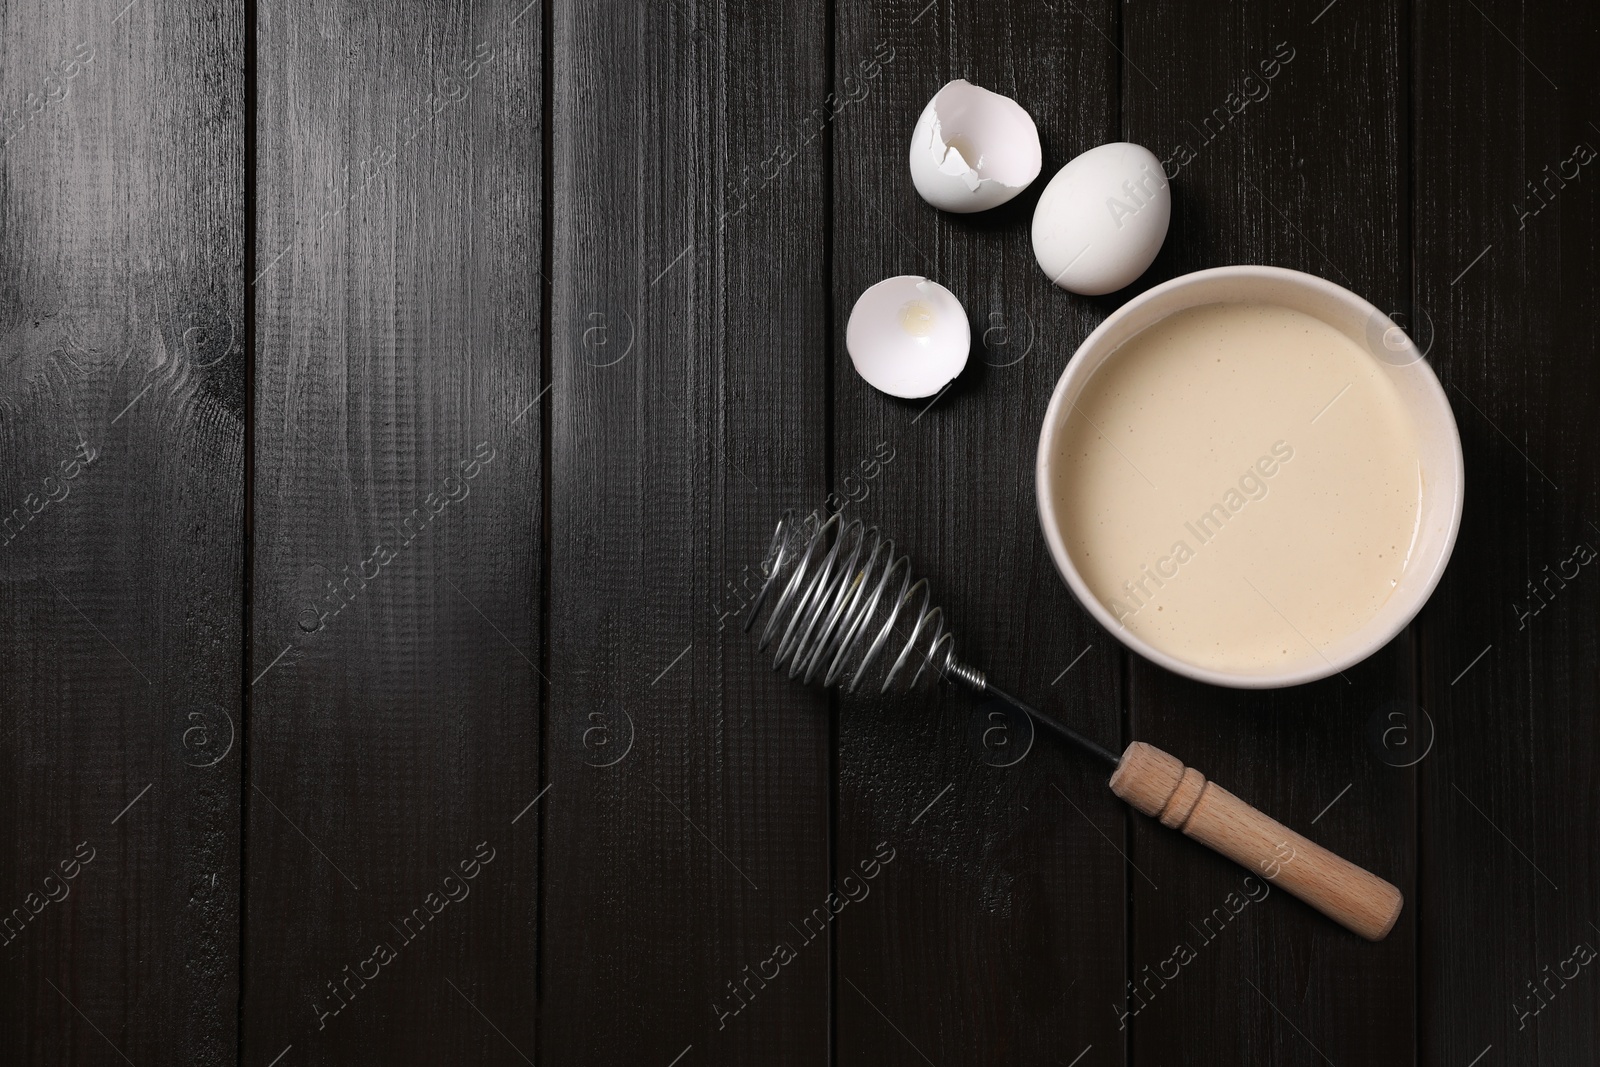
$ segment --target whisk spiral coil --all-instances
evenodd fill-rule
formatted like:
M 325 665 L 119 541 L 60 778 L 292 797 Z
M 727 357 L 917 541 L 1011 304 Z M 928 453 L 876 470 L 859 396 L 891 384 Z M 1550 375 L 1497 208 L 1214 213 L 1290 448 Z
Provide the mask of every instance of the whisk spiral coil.
M 799 522 L 791 509 L 778 522 L 764 565 L 766 578 L 744 625 L 749 630 L 764 607 L 771 607 L 757 646 L 764 650 L 777 639 L 774 668 L 788 667 L 789 677 L 833 687 L 849 674 L 846 691 L 854 692 L 880 657 L 894 655 L 878 689 L 883 693 L 900 683 L 909 690 L 930 679 L 956 677 L 979 691 L 984 687 L 982 673 L 954 659 L 954 635 L 946 630 L 942 610 L 934 605 L 926 578 L 913 580 L 909 556 L 896 556 L 894 542 L 858 519 L 846 523 L 838 513 L 823 519 L 815 511 Z

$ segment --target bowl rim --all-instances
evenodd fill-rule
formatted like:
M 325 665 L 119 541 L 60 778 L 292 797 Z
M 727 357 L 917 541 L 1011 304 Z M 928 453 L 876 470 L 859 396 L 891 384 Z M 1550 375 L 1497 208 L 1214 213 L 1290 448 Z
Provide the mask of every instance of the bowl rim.
M 1117 620 L 1088 587 L 1068 553 L 1056 516 L 1049 476 L 1051 453 L 1067 393 L 1094 373 L 1082 369 L 1091 361 L 1084 357 L 1105 344 L 1109 335 L 1176 291 L 1240 280 L 1287 282 L 1347 306 L 1367 317 L 1379 316 L 1394 325 L 1387 315 L 1359 295 L 1326 279 L 1292 269 L 1262 265 L 1230 265 L 1191 272 L 1160 283 L 1117 308 L 1081 342 L 1065 366 L 1052 393 L 1041 427 L 1035 465 L 1035 492 L 1040 528 L 1057 570 L 1077 600 L 1101 626 L 1138 655 L 1178 675 L 1217 686 L 1240 689 L 1272 689 L 1300 685 L 1330 677 L 1370 657 L 1407 628 L 1436 589 L 1452 555 L 1460 527 L 1465 495 L 1465 468 L 1459 432 L 1449 400 L 1434 371 L 1407 333 L 1400 353 L 1410 356 L 1400 367 L 1419 378 L 1422 405 L 1436 404 L 1444 414 L 1453 489 L 1449 525 L 1423 579 L 1412 587 L 1405 608 L 1382 625 L 1367 624 L 1349 636 L 1362 639 L 1341 656 L 1295 669 L 1247 673 L 1195 665 L 1157 648 Z M 1179 309 L 1152 318 L 1138 329 L 1145 329 Z M 1407 400 L 1408 409 L 1417 410 L 1420 402 L 1414 397 Z

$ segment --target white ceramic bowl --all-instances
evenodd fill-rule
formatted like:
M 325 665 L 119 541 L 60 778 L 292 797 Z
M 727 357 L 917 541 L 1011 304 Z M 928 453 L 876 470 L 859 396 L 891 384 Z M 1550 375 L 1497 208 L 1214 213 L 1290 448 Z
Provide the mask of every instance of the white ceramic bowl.
M 1036 459 L 1036 491 L 1042 532 L 1060 574 L 1079 601 L 1104 627 L 1135 652 L 1173 672 L 1211 684 L 1239 688 L 1277 688 L 1310 682 L 1341 672 L 1386 645 L 1413 619 L 1439 582 L 1456 540 L 1464 498 L 1464 468 L 1458 431 L 1445 392 L 1413 341 L 1378 308 L 1338 285 L 1302 272 L 1266 266 L 1229 266 L 1184 275 L 1150 289 L 1115 311 L 1080 345 L 1057 384 L 1046 414 Z M 1412 559 L 1392 596 L 1364 626 L 1300 661 L 1267 672 L 1224 671 L 1192 664 L 1159 650 L 1119 622 L 1090 590 L 1066 548 L 1051 491 L 1056 433 L 1092 375 L 1134 335 L 1175 312 L 1197 306 L 1231 302 L 1276 304 L 1309 314 L 1339 329 L 1367 350 L 1386 369 L 1414 418 L 1418 433 L 1423 479 L 1419 527 Z

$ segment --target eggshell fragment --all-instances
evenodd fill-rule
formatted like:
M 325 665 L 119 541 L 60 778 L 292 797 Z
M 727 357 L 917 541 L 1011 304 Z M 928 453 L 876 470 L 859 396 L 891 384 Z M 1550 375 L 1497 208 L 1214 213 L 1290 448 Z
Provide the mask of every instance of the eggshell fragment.
M 947 83 L 927 104 L 918 121 L 911 140 L 910 169 L 914 185 L 921 196 L 935 208 L 966 214 L 992 208 L 1011 200 L 1039 175 L 1042 164 L 1041 142 L 1034 122 L 1022 107 L 1009 98 L 959 79 Z
M 1067 163 L 1048 183 L 1035 209 L 1031 231 L 1035 255 L 1042 269 L 1059 287 L 1088 296 L 1109 293 L 1131 284 L 1152 264 L 1162 245 L 1169 225 L 1171 209 L 1170 190 L 1161 163 L 1150 151 L 1134 143 L 1118 142 L 1092 148 Z
M 847 326 L 846 345 L 856 370 L 873 388 L 901 398 L 932 396 L 960 374 L 967 361 L 971 344 L 970 322 L 959 300 L 947 288 L 920 276 L 905 275 L 888 278 L 868 288 L 854 304 Z

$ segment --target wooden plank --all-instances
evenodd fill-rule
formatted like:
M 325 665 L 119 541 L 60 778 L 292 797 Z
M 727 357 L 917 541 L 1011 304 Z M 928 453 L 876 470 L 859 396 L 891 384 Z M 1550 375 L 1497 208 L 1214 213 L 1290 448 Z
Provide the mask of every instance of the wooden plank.
M 834 488 L 853 515 L 881 525 L 930 582 L 957 635 L 959 651 L 1003 688 L 1034 699 L 1115 748 L 1120 736 L 1119 647 L 1077 608 L 1057 577 L 1038 530 L 1033 489 L 1034 456 L 1047 399 L 1074 346 L 1102 316 L 1098 308 L 1052 287 L 1033 257 L 1027 223 L 1044 182 L 1070 157 L 1116 133 L 1115 9 L 1100 3 L 1058 4 L 1048 12 L 1023 3 L 840 5 L 835 88 L 868 61 L 881 70 L 836 124 L 834 160 Z M 1118 1062 L 1122 1039 L 1111 1004 L 1123 982 L 1126 869 L 1121 855 L 1123 816 L 1100 767 L 1045 736 L 1019 760 L 1025 741 L 960 692 L 944 690 L 921 696 L 845 698 L 840 707 L 836 869 L 841 878 L 884 849 L 894 855 L 862 902 L 846 907 L 838 921 L 837 1037 L 839 1063 Z M 959 77 L 1012 97 L 1032 114 L 1043 140 L 1045 169 L 1035 186 L 1007 206 L 983 215 L 943 215 L 918 198 L 907 174 L 907 147 L 919 113 L 946 81 Z M 867 286 L 899 273 L 929 275 L 962 300 L 974 330 L 969 369 L 936 401 L 901 402 L 874 391 L 855 373 L 842 340 L 849 310 Z M 872 478 L 862 463 L 893 455 Z
M 1596 773 L 1600 582 L 1596 575 L 1600 482 L 1592 435 L 1600 383 L 1594 366 L 1593 311 L 1600 294 L 1596 249 L 1600 220 L 1593 177 L 1600 166 L 1600 76 L 1594 64 L 1594 36 L 1558 12 L 1485 1 L 1472 5 L 1418 4 L 1416 40 L 1417 298 L 1431 315 L 1435 343 L 1431 358 L 1446 383 L 1463 439 L 1468 480 L 1466 512 L 1453 563 L 1424 618 L 1420 698 L 1438 732 L 1435 747 L 1421 769 L 1422 833 L 1427 849 L 1420 888 L 1421 956 L 1428 975 L 1420 1005 L 1427 1063 L 1541 1064 L 1591 1062 L 1600 1033 L 1600 991 L 1590 959 L 1600 943 L 1593 904 L 1600 881 L 1591 846 L 1600 818 Z
M 256 464 L 243 1061 L 286 1065 L 361 1061 L 525 1063 L 535 1054 L 538 817 L 520 814 L 539 793 L 540 491 L 541 24 L 537 7 L 343 3 L 259 14 Z
M 1248 3 L 1223 18 L 1196 6 L 1125 8 L 1125 133 L 1167 161 L 1175 203 L 1171 232 L 1146 285 L 1188 271 L 1230 263 L 1268 263 L 1327 277 L 1389 310 L 1408 293 L 1408 228 L 1403 6 L 1379 1 L 1283 7 Z M 1280 892 L 1262 898 L 1263 882 L 1148 819 L 1134 819 L 1131 857 L 1161 889 L 1135 879 L 1130 957 L 1132 1062 L 1153 1064 L 1243 1062 L 1405 1063 L 1414 1053 L 1416 907 L 1408 907 L 1385 942 L 1370 945 Z M 1236 692 L 1190 683 L 1130 656 L 1133 731 L 1300 832 L 1397 884 L 1410 900 L 1415 869 L 1413 771 L 1390 767 L 1366 742 L 1366 725 L 1390 700 L 1411 698 L 1413 643 L 1407 634 L 1345 676 L 1281 692 Z
M 827 91 L 825 7 L 819 3 L 738 7 L 663 0 L 642 10 L 563 2 L 553 12 L 551 574 L 543 993 L 543 1062 L 819 1063 L 828 1055 L 828 953 L 826 943 L 802 944 L 793 928 L 828 898 L 828 724 L 826 697 L 772 674 L 738 627 L 779 512 L 823 498 L 826 451 L 826 164 L 810 127 Z M 775 963 L 777 943 L 791 943 L 796 958 Z
M 240 8 L 151 0 L 134 9 L 66 0 L 0 9 L 0 473 L 0 817 L 13 832 L 0 860 L 0 1059 L 9 1064 L 139 1061 L 219 1064 L 234 1056 L 237 988 L 238 748 L 243 506 L 242 52 Z

